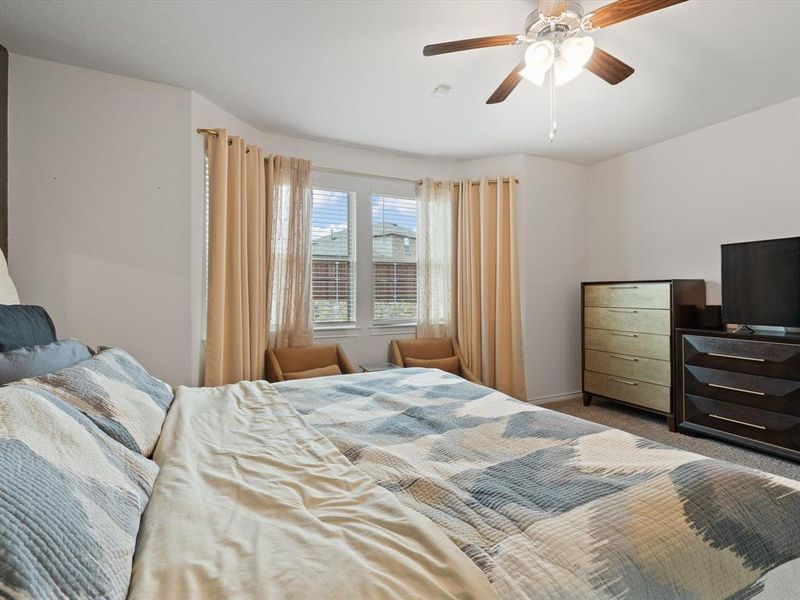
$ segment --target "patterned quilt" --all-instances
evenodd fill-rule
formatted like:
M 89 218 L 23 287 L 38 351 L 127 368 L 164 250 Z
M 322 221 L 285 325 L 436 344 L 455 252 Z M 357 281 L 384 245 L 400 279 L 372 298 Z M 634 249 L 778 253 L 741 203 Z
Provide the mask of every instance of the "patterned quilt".
M 505 395 L 435 369 L 401 369 L 389 371 L 279 383 L 275 387 L 355 465 L 413 509 L 429 517 L 484 571 L 501 598 L 578 598 L 627 599 L 800 598 L 800 483 L 661 445 L 623 432 L 514 400 Z

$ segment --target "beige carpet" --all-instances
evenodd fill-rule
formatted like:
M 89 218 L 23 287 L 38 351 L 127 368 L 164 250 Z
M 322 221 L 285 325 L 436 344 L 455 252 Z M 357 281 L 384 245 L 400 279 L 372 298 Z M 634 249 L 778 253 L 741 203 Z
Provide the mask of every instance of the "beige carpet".
M 608 426 L 623 430 L 647 439 L 710 457 L 736 463 L 800 481 L 800 464 L 717 440 L 668 432 L 665 418 L 608 401 L 593 399 L 591 407 L 584 407 L 580 398 L 547 403 L 544 407 Z

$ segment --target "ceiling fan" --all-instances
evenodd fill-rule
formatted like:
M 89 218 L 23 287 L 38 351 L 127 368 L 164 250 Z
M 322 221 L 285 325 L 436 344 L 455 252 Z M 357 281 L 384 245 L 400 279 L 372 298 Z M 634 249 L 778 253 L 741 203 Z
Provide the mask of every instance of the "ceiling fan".
M 522 34 L 499 35 L 426 45 L 423 50 L 424 56 L 429 56 L 488 47 L 527 44 L 523 61 L 516 65 L 487 100 L 487 105 L 503 102 L 524 78 L 540 86 L 544 84 L 545 76 L 549 74 L 552 129 L 550 135 L 551 142 L 555 135 L 554 100 L 554 87 L 569 82 L 586 69 L 612 85 L 616 85 L 634 73 L 633 68 L 594 45 L 593 37 L 580 35 L 687 1 L 683 0 L 618 0 L 586 14 L 578 0 L 538 0 L 536 9 L 526 19 Z

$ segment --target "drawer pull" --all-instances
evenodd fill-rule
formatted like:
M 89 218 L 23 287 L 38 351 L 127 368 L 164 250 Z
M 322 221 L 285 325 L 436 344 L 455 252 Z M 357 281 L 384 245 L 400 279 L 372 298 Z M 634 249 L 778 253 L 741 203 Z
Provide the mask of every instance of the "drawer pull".
M 611 335 L 626 337 L 634 338 L 638 338 L 640 334 L 632 333 L 627 333 L 621 332 L 609 331 L 608 333 Z
M 730 422 L 762 430 L 768 429 L 764 426 L 738 420 L 721 416 L 714 414 L 709 414 L 709 417 L 716 419 Z
M 638 362 L 639 360 L 640 359 L 634 357 L 620 356 L 612 354 L 609 354 L 609 357 L 622 360 L 633 362 Z
M 767 395 L 764 392 L 756 391 L 740 388 L 717 384 L 711 383 L 706 384 L 711 387 L 729 390 L 754 395 L 763 396 Z
M 724 354 L 716 353 L 708 353 L 708 355 L 721 358 L 727 358 L 732 359 L 749 361 L 758 362 L 766 362 L 766 360 L 761 358 L 755 358 Z
M 629 381 L 622 379 L 611 377 L 610 379 L 613 381 L 624 384 L 634 386 L 638 386 L 638 382 Z
M 639 287 L 640 286 L 632 285 L 618 285 L 616 286 L 610 286 L 610 289 L 638 289 Z
M 638 313 L 638 310 L 630 309 L 609 309 L 610 312 L 619 313 L 634 314 Z

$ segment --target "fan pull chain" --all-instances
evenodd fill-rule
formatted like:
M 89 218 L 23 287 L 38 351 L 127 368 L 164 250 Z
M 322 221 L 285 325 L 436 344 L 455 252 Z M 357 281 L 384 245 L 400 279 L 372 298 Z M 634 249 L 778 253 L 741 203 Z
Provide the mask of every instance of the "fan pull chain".
M 554 65 L 551 65 L 549 72 L 549 93 L 550 115 L 551 129 L 549 133 L 549 142 L 554 142 L 557 131 L 557 129 L 555 99 L 555 80 Z

